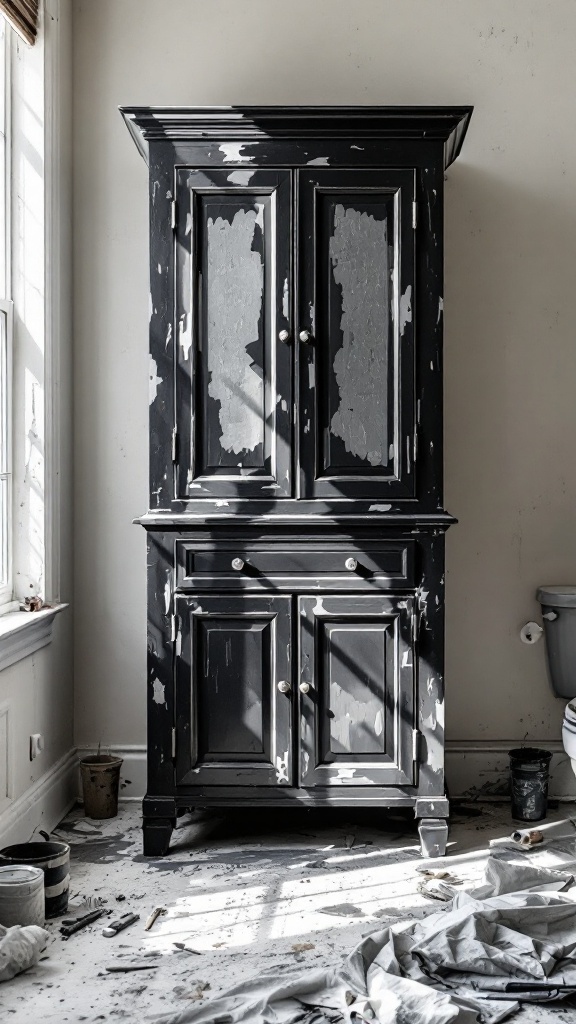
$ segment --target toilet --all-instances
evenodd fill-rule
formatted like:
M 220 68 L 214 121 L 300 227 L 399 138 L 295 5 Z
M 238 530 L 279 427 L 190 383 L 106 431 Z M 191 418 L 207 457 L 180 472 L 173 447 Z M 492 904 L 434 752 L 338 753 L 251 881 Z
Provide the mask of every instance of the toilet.
M 562 729 L 562 739 L 564 748 L 571 761 L 572 767 L 576 775 L 576 586 L 541 586 L 537 592 L 537 598 L 542 606 L 549 675 L 552 688 L 556 696 L 564 699 L 569 698 L 565 708 Z

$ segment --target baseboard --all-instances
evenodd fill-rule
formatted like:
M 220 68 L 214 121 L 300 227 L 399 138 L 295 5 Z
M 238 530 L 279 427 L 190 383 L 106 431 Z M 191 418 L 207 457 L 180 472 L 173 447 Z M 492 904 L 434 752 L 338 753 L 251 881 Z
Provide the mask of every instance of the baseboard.
M 523 741 L 449 741 L 446 746 L 446 774 L 448 790 L 451 798 L 464 797 L 471 799 L 496 799 L 508 796 L 509 761 L 508 751 Z M 123 757 L 121 800 L 141 800 L 146 790 L 146 745 L 116 745 L 105 747 L 106 751 Z M 551 798 L 562 800 L 576 800 L 576 778 L 561 743 L 557 741 L 529 741 L 532 746 L 540 746 L 552 751 L 551 772 L 549 794 Z M 79 754 L 91 754 L 96 752 L 96 746 L 79 749 Z
M 65 815 L 77 800 L 77 753 L 73 747 L 20 796 L 7 807 L 0 816 L 0 847 L 29 841 L 32 834 L 40 829 L 50 832 Z
M 522 745 L 522 741 L 511 741 L 463 742 L 450 741 L 446 746 L 446 780 L 450 798 L 461 797 L 472 799 L 495 799 L 509 796 L 509 750 Z M 524 745 L 542 747 L 552 752 L 550 771 L 549 796 L 554 800 L 576 801 L 576 777 L 572 770 L 570 761 L 559 741 L 532 741 L 528 744 L 524 740 Z
M 101 749 L 103 753 L 112 754 L 123 759 L 119 797 L 120 801 L 140 801 L 146 793 L 147 771 L 147 749 L 145 745 L 102 745 Z M 78 758 L 97 754 L 97 745 L 78 748 L 77 754 Z M 77 794 L 81 799 L 81 786 L 79 770 L 77 776 Z

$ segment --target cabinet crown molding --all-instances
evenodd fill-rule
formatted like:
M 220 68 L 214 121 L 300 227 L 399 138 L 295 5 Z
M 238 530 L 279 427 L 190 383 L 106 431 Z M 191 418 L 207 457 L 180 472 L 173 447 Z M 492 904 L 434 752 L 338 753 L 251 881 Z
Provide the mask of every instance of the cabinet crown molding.
M 148 143 L 162 141 L 175 142 L 207 139 L 255 141 L 270 138 L 313 138 L 432 139 L 444 141 L 445 169 L 458 157 L 473 110 L 472 106 L 367 106 L 174 106 L 170 107 L 123 106 L 119 109 L 142 156 L 148 162 Z

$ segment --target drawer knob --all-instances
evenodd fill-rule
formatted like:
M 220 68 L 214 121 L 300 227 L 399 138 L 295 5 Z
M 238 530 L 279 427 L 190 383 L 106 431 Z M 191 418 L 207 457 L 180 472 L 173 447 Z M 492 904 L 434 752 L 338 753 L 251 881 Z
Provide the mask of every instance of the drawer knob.
M 238 557 L 232 559 L 231 565 L 233 569 L 237 571 L 243 571 L 245 564 L 244 560 Z
M 290 334 L 288 330 L 282 328 L 278 335 L 280 342 L 287 344 L 290 338 Z
M 356 571 L 358 564 L 357 560 L 352 557 L 348 557 L 345 562 L 345 568 L 352 572 Z
M 310 684 L 307 682 L 303 682 L 299 684 L 299 689 L 302 694 L 307 694 L 310 690 Z
M 299 338 L 300 342 L 305 343 L 310 343 L 312 339 L 311 335 L 308 331 L 304 330 L 299 333 Z
M 291 688 L 290 681 L 282 680 L 277 683 L 277 688 L 280 692 L 285 694 L 290 692 Z

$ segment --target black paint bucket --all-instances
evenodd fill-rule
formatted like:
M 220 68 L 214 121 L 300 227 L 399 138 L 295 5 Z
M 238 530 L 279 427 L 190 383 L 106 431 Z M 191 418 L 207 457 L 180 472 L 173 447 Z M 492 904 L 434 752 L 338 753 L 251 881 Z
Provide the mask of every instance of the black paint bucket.
M 547 812 L 549 768 L 550 761 L 552 756 L 551 752 L 540 748 L 523 747 L 509 751 L 510 765 L 511 805 L 512 815 L 514 819 L 525 821 L 538 821 L 544 818 Z
M 64 842 L 46 841 L 48 842 L 32 842 L 10 846 L 0 851 L 0 863 L 9 864 L 31 865 L 42 869 L 44 873 L 45 918 L 57 917 L 66 913 L 68 905 L 70 870 L 70 847 Z

